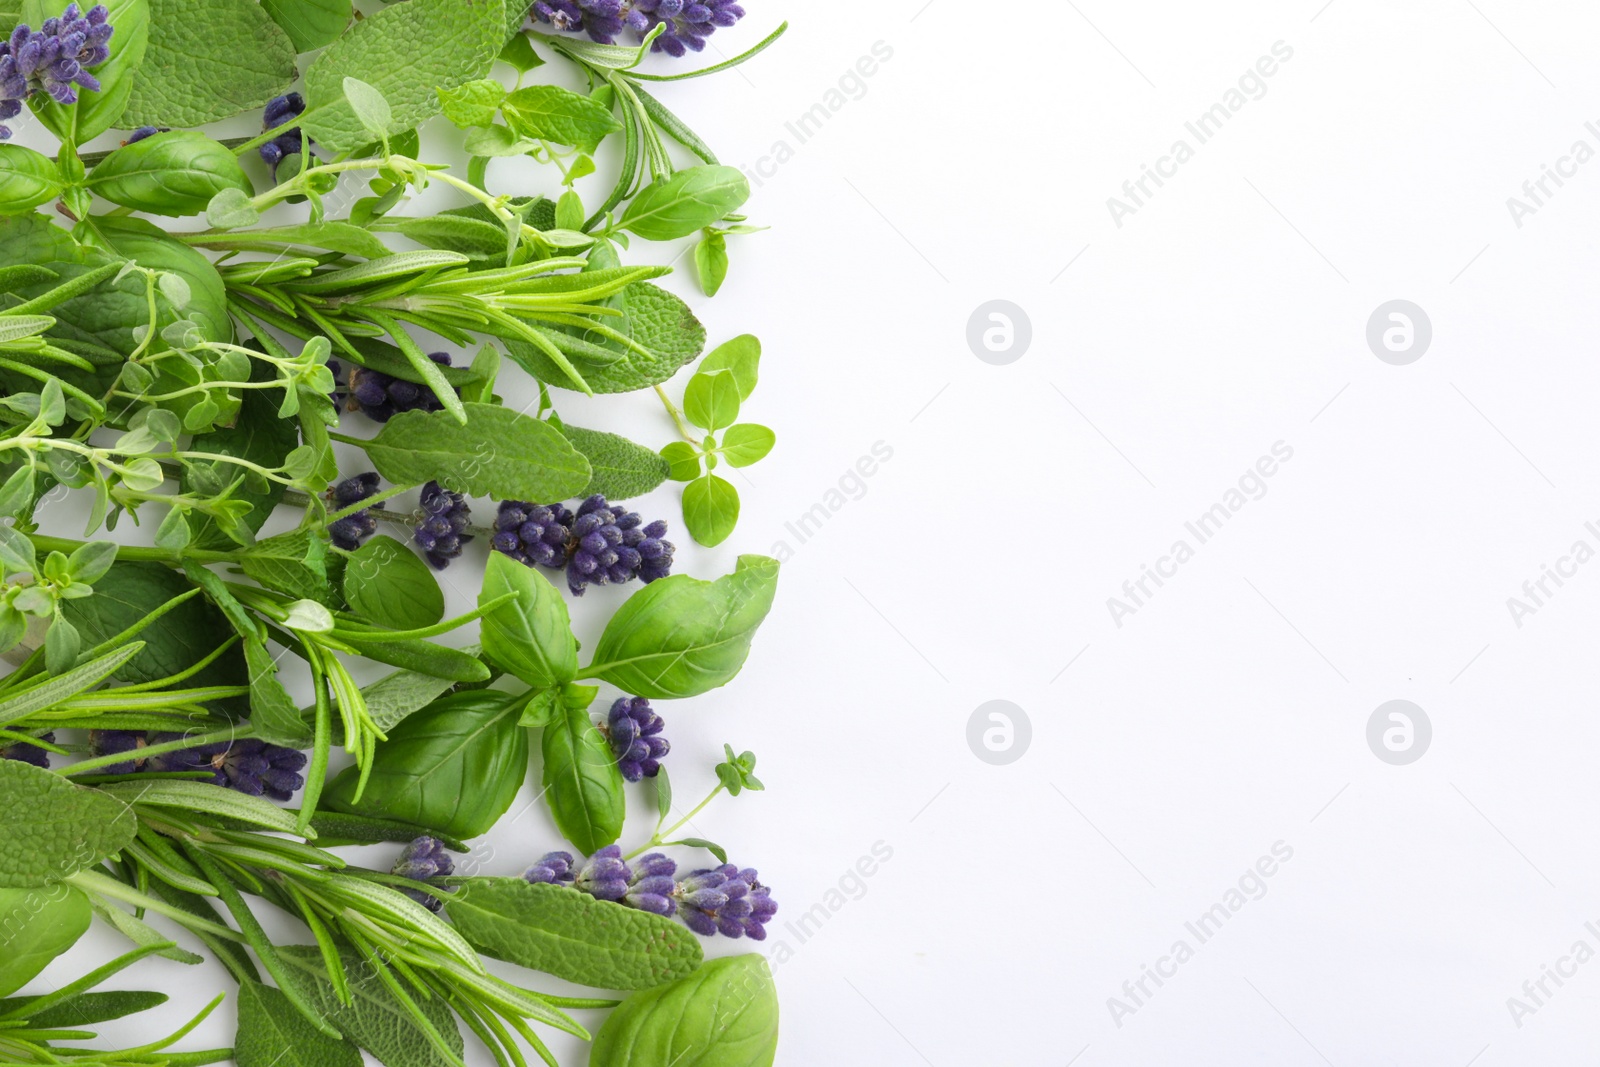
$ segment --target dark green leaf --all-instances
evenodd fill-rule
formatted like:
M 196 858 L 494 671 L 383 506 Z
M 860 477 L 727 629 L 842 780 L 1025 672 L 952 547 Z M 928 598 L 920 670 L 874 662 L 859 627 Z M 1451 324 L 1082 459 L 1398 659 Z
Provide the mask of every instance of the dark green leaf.
M 13 839 L 0 854 L 0 888 L 31 888 L 51 885 L 83 869 L 94 866 L 132 840 L 138 824 L 132 810 L 106 793 L 72 784 L 68 779 L 19 760 L 0 760 L 0 809 L 13 829 Z
M 597 1035 L 590 1052 L 589 1067 L 659 1067 L 667 1063 L 688 1067 L 771 1067 L 778 1043 L 779 1009 L 776 991 L 765 957 L 751 954 L 712 960 L 693 973 L 670 984 L 633 994 L 609 1015 Z
M 88 897 L 76 887 L 56 884 L 45 888 L 0 888 L 0 931 L 4 931 L 4 952 L 0 956 L 0 996 L 9 995 L 34 978 L 53 959 L 71 947 L 88 928 L 93 918 Z
M 217 195 L 228 189 L 249 198 L 255 192 L 231 149 L 196 131 L 174 130 L 156 134 L 112 151 L 89 175 L 88 184 L 93 192 L 119 205 L 160 215 L 185 216 L 202 214 Z
M 685 526 L 697 542 L 708 547 L 714 547 L 727 539 L 735 528 L 740 510 L 740 500 L 736 488 L 729 482 L 713 474 L 706 474 L 690 482 L 684 487 L 683 508 Z
M 582 676 L 602 678 L 630 694 L 655 699 L 671 699 L 698 695 L 728 683 L 742 667 L 757 629 L 771 608 L 779 573 L 779 562 L 766 556 L 740 556 L 734 573 L 709 582 L 678 574 L 649 584 L 633 594 L 610 620 L 595 650 L 593 663 Z
M 350 557 L 345 566 L 343 578 L 343 594 L 353 610 L 375 624 L 398 630 L 422 629 L 439 622 L 444 616 L 444 596 L 432 571 L 425 562 L 402 543 L 384 534 L 372 538 Z
M 307 531 L 297 530 L 257 542 L 240 558 L 240 564 L 246 575 L 264 586 L 297 598 L 313 600 L 333 608 L 338 602 L 330 582 L 327 544 Z
M 705 329 L 689 308 L 678 296 L 650 283 L 638 281 L 611 300 L 624 314 L 623 319 L 608 319 L 606 323 L 650 352 L 648 356 L 596 336 L 590 340 L 619 353 L 617 361 L 601 366 L 585 366 L 583 374 L 594 393 L 618 393 L 647 388 L 665 381 L 701 353 L 705 340 Z M 578 388 L 537 349 L 526 342 L 507 341 L 509 354 L 543 382 L 562 388 Z
M 247 109 L 257 108 L 288 88 L 296 76 L 294 43 L 261 6 L 251 0 L 149 0 L 151 24 L 147 51 L 133 79 L 133 90 L 118 124 L 126 128 L 145 126 L 194 127 L 229 117 Z
M 577 674 L 577 643 L 572 633 L 565 599 L 533 568 L 517 562 L 502 553 L 491 553 L 479 597 L 480 606 L 511 592 L 516 598 L 499 606 L 481 620 L 481 640 L 485 655 L 499 666 L 534 688 L 544 689 L 570 682 Z
M 314 1027 L 281 991 L 257 982 L 241 982 L 238 997 L 238 1025 L 234 1045 L 234 1057 L 237 1067 L 361 1067 L 362 1058 L 356 1045 L 346 1040 L 335 1040 Z
M 588 855 L 616 841 L 621 832 L 625 814 L 623 780 L 610 747 L 588 717 L 587 707 L 570 706 L 542 731 L 543 784 L 558 830 L 580 851 Z
M 486 955 L 591 987 L 622 990 L 647 989 L 687 975 L 702 962 L 702 949 L 691 931 L 671 919 L 594 898 L 570 887 L 529 883 L 519 878 L 479 878 L 459 887 L 445 905 L 450 920 L 473 947 Z
M 159 992 L 134 990 L 115 990 L 81 993 L 45 1009 L 34 1015 L 23 1015 L 34 1028 L 74 1028 L 117 1019 L 159 1006 L 168 1000 L 167 995 Z M 6 999 L 0 1002 L 0 1014 L 6 1014 L 40 998 L 33 996 Z
M 620 227 L 648 240 L 667 241 L 688 236 L 719 221 L 742 206 L 749 196 L 749 184 L 743 173 L 734 167 L 703 165 L 680 170 L 645 187 L 630 202 L 619 223 Z
M 416 485 L 435 480 L 455 491 L 498 499 L 548 501 L 572 498 L 588 484 L 591 474 L 588 463 L 554 427 L 534 417 L 494 405 L 467 404 L 468 424 L 457 423 L 448 412 L 407 411 L 393 417 L 365 448 L 378 472 L 392 483 Z
M 520 701 L 511 694 L 484 689 L 444 697 L 406 719 L 377 748 L 369 781 L 359 803 L 353 801 L 359 773 L 353 766 L 340 773 L 329 786 L 322 803 L 335 811 L 380 816 L 428 827 L 464 840 L 485 833 L 511 804 L 527 773 L 527 733 L 516 725 Z
M 668 461 L 659 454 L 616 434 L 586 429 L 563 423 L 559 429 L 590 463 L 592 475 L 589 485 L 577 495 L 584 497 L 600 493 L 615 502 L 643 495 L 660 485 L 668 476 L 670 469 Z
M 188 286 L 190 297 L 183 316 L 200 325 L 207 340 L 225 342 L 233 340 L 234 332 L 228 308 L 226 287 L 216 269 L 207 258 L 171 237 L 158 227 L 135 217 L 105 217 L 96 220 L 96 228 L 116 252 L 146 268 L 165 271 L 180 276 Z
M 256 737 L 273 744 L 298 748 L 308 747 L 313 739 L 313 732 L 299 709 L 277 677 L 277 666 L 263 642 L 253 637 L 243 641 L 250 677 L 251 724 Z

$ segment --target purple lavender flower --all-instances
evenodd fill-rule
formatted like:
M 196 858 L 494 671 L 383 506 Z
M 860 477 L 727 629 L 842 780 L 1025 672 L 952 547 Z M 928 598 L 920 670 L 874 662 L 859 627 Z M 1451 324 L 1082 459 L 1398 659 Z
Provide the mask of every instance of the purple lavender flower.
M 90 753 L 95 756 L 119 754 L 135 754 L 146 745 L 144 731 L 130 730 L 90 730 L 89 735 Z M 144 764 L 142 757 L 135 756 L 128 760 L 106 766 L 100 773 L 111 775 L 130 774 L 142 769 Z
M 620 845 L 603 847 L 574 871 L 573 857 L 567 852 L 550 852 L 526 871 L 522 877 L 533 884 L 569 885 L 594 897 L 663 916 L 679 916 L 690 929 L 702 936 L 748 937 L 758 941 L 766 938 L 766 927 L 778 910 L 768 887 L 759 882 L 755 869 L 740 869 L 730 864 L 692 872 L 681 880 L 676 880 L 677 863 L 666 855 L 654 852 L 641 857 L 631 865 L 622 858 Z
M 419 881 L 452 874 L 454 870 L 453 860 L 443 842 L 431 836 L 419 836 L 408 844 L 391 870 L 393 874 Z M 419 889 L 406 887 L 399 891 L 436 913 L 441 910 L 443 902 L 432 894 Z
M 411 410 L 434 411 L 442 410 L 443 406 L 431 388 L 358 366 L 351 369 L 348 379 L 349 396 L 346 402 L 346 410 L 358 410 L 375 421 L 386 422 L 395 414 Z M 445 352 L 428 353 L 430 360 L 441 366 L 451 367 L 451 357 Z
M 218 742 L 149 757 L 146 765 L 149 770 L 163 772 L 206 771 L 211 773 L 213 784 L 253 796 L 266 796 L 283 803 L 305 784 L 301 772 L 308 759 L 303 752 L 270 744 L 253 737 L 233 742 Z M 154 744 L 180 740 L 184 735 L 176 733 L 156 733 L 150 738 Z
M 376 532 L 377 520 L 371 513 L 371 509 L 363 509 L 332 522 L 327 529 L 334 546 L 350 552 L 358 549 L 362 541 Z M 373 496 L 378 491 L 380 480 L 376 472 L 366 472 L 340 482 L 331 491 L 331 503 L 335 512 Z M 382 509 L 385 505 L 381 502 L 372 507 Z
M 305 153 L 313 142 L 301 129 L 297 128 L 279 135 L 258 147 L 259 156 L 269 165 L 275 182 L 279 164 L 290 155 Z M 301 94 L 296 91 L 274 98 L 267 103 L 263 111 L 263 131 L 269 131 L 283 125 L 304 112 L 306 104 Z
M 524 872 L 523 878 L 530 883 L 559 885 L 572 882 L 574 875 L 573 867 L 574 860 L 571 854 L 563 851 L 549 852 Z
M 18 760 L 43 769 L 49 769 L 49 751 L 37 745 L 22 741 L 18 741 L 0 748 L 0 759 Z M 55 743 L 54 731 L 48 731 L 37 736 L 37 739 L 49 743 Z M 114 773 L 106 770 L 100 773 Z
M 660 760 L 670 751 L 670 743 L 660 735 L 664 727 L 663 719 L 652 710 L 648 701 L 643 697 L 623 698 L 615 701 L 609 711 L 605 732 L 623 777 L 628 781 L 637 782 L 646 777 L 654 777 L 660 772 Z
M 623 860 L 620 846 L 614 844 L 601 848 L 575 871 L 574 884 L 576 888 L 598 899 L 612 901 L 622 901 L 629 891 L 632 873 L 627 862 Z
M 599 43 L 612 44 L 626 28 L 641 39 L 659 24 L 666 28 L 652 44 L 652 50 L 680 58 L 688 51 L 698 52 L 704 49 L 706 40 L 718 27 L 732 27 L 746 12 L 735 0 L 537 0 L 529 13 L 538 22 L 547 24 L 560 31 L 582 31 Z
M 668 525 L 660 520 L 644 526 L 639 515 L 608 504 L 604 496 L 594 495 L 583 502 L 575 515 L 560 504 L 537 505 L 516 501 L 502 502 L 496 521 L 493 548 L 522 563 L 566 570 L 570 591 L 581 596 L 588 585 L 623 584 L 636 577 L 647 583 L 670 574 L 675 547 L 664 539 Z
M 676 861 L 660 853 L 650 853 L 638 859 L 633 865 L 626 892 L 622 902 L 630 907 L 664 916 L 672 916 L 678 908 L 673 894 L 676 888 L 673 876 L 676 871 Z
M 136 127 L 122 143 L 124 146 L 141 141 L 158 133 L 170 132 L 170 128 L 151 126 Z
M 730 863 L 714 868 L 694 871 L 676 887 L 679 913 L 686 925 L 701 936 L 712 936 L 719 933 L 731 938 L 748 937 L 758 941 L 766 938 L 765 925 L 775 914 L 778 905 L 771 898 L 769 888 L 761 884 L 754 869 L 741 870 Z
M 429 481 L 421 491 L 421 503 L 424 513 L 415 526 L 414 541 L 423 551 L 428 562 L 437 570 L 444 570 L 452 560 L 460 556 L 464 545 L 474 539 L 464 532 L 470 524 L 470 509 L 463 495 L 443 489 L 438 483 Z
M 13 118 L 20 113 L 24 100 L 40 91 L 64 106 L 77 102 L 79 88 L 98 92 L 101 82 L 87 71 L 109 59 L 108 43 L 113 33 L 106 6 L 98 5 L 81 15 L 77 3 L 70 3 L 59 17 L 46 19 L 37 32 L 20 23 L 6 42 L 0 44 L 0 120 Z M 0 124 L 0 140 L 11 137 L 10 129 Z

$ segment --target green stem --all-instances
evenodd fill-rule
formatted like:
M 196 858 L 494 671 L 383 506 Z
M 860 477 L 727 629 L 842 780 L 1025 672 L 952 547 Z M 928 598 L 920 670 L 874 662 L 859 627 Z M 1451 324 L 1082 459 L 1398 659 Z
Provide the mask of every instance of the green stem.
M 650 849 L 664 844 L 710 804 L 725 789 L 721 783 L 694 808 L 671 827 L 663 831 L 659 827 L 649 842 L 627 854 L 623 859 L 631 859 Z
M 656 393 L 672 418 L 680 434 L 684 440 L 698 448 L 701 441 L 691 434 L 679 408 L 672 401 L 658 383 L 654 388 Z
M 119 900 L 172 919 L 192 931 L 238 942 L 245 940 L 238 932 L 225 926 L 202 919 L 154 897 L 146 895 L 108 876 L 92 870 L 83 870 L 62 879 L 87 892 Z

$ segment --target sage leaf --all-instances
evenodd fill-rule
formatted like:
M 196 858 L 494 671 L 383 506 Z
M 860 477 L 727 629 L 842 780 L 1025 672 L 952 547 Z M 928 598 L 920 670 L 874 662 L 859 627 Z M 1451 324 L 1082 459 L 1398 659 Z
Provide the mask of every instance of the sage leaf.
M 496 405 L 465 404 L 467 423 L 463 426 L 447 412 L 408 411 L 394 416 L 365 448 L 379 474 L 393 483 L 417 485 L 431 480 L 468 495 L 534 501 L 562 500 L 574 497 L 590 482 L 590 465 L 556 428 L 541 420 Z
M 8 996 L 38 975 L 50 961 L 73 946 L 93 921 L 89 898 L 76 887 L 57 884 L 48 887 L 27 889 L 19 888 L 0 889 L 0 929 L 5 932 L 4 953 L 0 955 L 0 996 Z
M 645 187 L 630 202 L 617 225 L 647 240 L 668 241 L 688 236 L 718 222 L 744 204 L 750 194 L 748 180 L 736 167 L 703 165 L 680 170 Z
M 587 986 L 620 990 L 648 989 L 687 975 L 700 965 L 703 953 L 696 936 L 671 919 L 592 897 L 570 887 L 529 883 L 519 878 L 478 878 L 460 886 L 447 900 L 446 911 L 453 924 L 474 948 L 486 955 Z
M 148 781 L 129 781 L 110 783 L 99 787 L 101 793 L 130 805 L 136 803 L 159 807 L 202 812 L 284 833 L 295 833 L 297 824 L 296 814 L 278 806 L 267 799 L 217 787 L 209 782 L 179 779 L 152 779 Z
M 453 681 L 413 670 L 399 670 L 361 689 L 370 716 L 381 731 L 386 733 L 414 712 L 419 711 L 454 686 Z
M 296 76 L 295 47 L 289 36 L 255 0 L 149 0 L 151 25 L 146 53 L 132 80 L 132 90 L 118 124 L 129 129 L 145 125 L 194 128 L 260 106 L 287 89 Z
M 362 1059 L 357 1046 L 348 1040 L 336 1040 L 312 1025 L 281 990 L 247 979 L 241 983 L 238 996 L 238 1025 L 234 1042 L 234 1059 L 238 1067 L 361 1067 Z
M 585 365 L 583 375 L 594 394 L 627 392 L 663 383 L 702 352 L 706 336 L 705 329 L 685 302 L 669 291 L 647 282 L 635 282 L 605 303 L 623 312 L 622 320 L 608 319 L 606 324 L 622 333 L 646 350 L 642 353 L 596 336 L 594 343 L 618 352 L 619 359 L 604 365 Z M 559 388 L 581 391 L 580 387 L 533 345 L 523 341 L 508 340 L 508 354 L 538 379 Z M 550 333 L 550 337 L 560 346 L 562 334 Z M 585 331 L 574 326 L 573 332 L 580 337 Z M 590 265 L 597 260 L 592 251 Z
M 713 474 L 708 473 L 685 484 L 683 496 L 683 513 L 686 528 L 698 543 L 711 548 L 720 544 L 730 536 L 736 525 L 740 510 L 740 499 L 736 488 L 729 482 Z
M 353 0 L 261 0 L 261 6 L 289 37 L 296 52 L 307 52 L 326 46 L 338 38 L 349 24 L 353 14 Z
M 360 773 L 353 766 L 340 773 L 329 785 L 322 803 L 334 811 L 383 817 L 427 827 L 463 840 L 485 833 L 511 805 L 527 773 L 528 735 L 516 725 L 521 701 L 513 695 L 491 689 L 447 695 L 406 719 L 377 745 L 368 782 L 359 803 L 353 801 Z
M 710 582 L 679 574 L 653 582 L 634 593 L 611 618 L 582 677 L 600 678 L 631 694 L 652 699 L 672 699 L 699 695 L 732 681 L 746 660 L 755 633 L 771 607 L 779 575 L 779 562 L 768 557 L 749 555 L 739 557 L 734 573 Z
M 14 831 L 8 848 L 0 852 L 0 888 L 30 888 L 50 885 L 84 869 L 92 867 L 130 843 L 138 826 L 133 811 L 119 800 L 103 792 L 75 785 L 61 776 L 17 760 L 0 760 L 0 807 Z
M 770 1067 L 775 1058 L 779 1026 L 779 1009 L 776 989 L 766 960 L 761 955 L 749 954 L 712 960 L 692 974 L 667 985 L 633 994 L 609 1015 L 594 1039 L 589 1061 L 590 1067 L 658 1067 L 667 1063 L 682 1067 Z
M 588 486 L 576 495 L 584 497 L 601 494 L 613 502 L 644 495 L 662 484 L 670 474 L 670 464 L 663 456 L 616 434 L 582 428 L 563 423 L 560 427 L 561 432 L 589 462 L 592 474 Z
M 326 973 L 320 951 L 314 946 L 286 946 L 278 949 L 279 956 L 290 968 L 291 977 L 307 1001 L 317 1008 L 346 1038 L 372 1054 L 384 1067 L 447 1067 L 450 1061 L 434 1048 L 412 1014 L 411 1009 L 397 999 L 363 958 L 345 946 L 339 949 L 340 962 L 347 977 L 352 1004 L 342 1004 Z M 464 1048 L 455 1017 L 441 997 L 414 997 L 417 1010 L 440 1034 L 459 1060 Z
M 316 141 L 334 153 L 354 151 L 370 143 L 373 137 L 355 114 L 344 94 L 344 78 L 351 77 L 365 81 L 387 100 L 395 128 L 411 129 L 440 112 L 437 88 L 448 89 L 485 76 L 504 43 L 505 0 L 410 0 L 382 9 L 353 25 L 314 60 L 304 76 L 308 106 L 303 125 Z
M 577 642 L 572 632 L 566 601 L 541 574 L 501 553 L 491 553 L 479 597 L 480 606 L 511 592 L 517 597 L 493 610 L 481 620 L 481 640 L 485 656 L 533 688 L 545 689 L 572 681 L 577 672 Z
M 53 1004 L 34 1014 L 25 1015 L 31 1026 L 40 1028 L 77 1027 L 113 1020 L 160 1006 L 169 998 L 160 992 L 133 990 L 114 990 L 81 993 Z M 8 1014 L 40 998 L 29 996 L 0 1000 L 0 1014 Z
M 313 739 L 313 731 L 277 676 L 277 665 L 264 643 L 253 636 L 243 640 L 249 677 L 252 728 L 254 735 L 261 740 L 281 746 L 299 748 L 307 747 Z
M 625 803 L 622 777 L 613 753 L 588 716 L 587 707 L 567 705 L 542 732 L 543 780 L 546 796 L 559 831 L 580 851 L 588 855 L 618 840 L 624 823 Z
M 444 595 L 432 571 L 424 561 L 402 543 L 384 534 L 370 539 L 346 561 L 342 582 L 344 595 L 353 610 L 373 623 L 396 630 L 422 629 L 438 623 L 444 616 Z
M 508 95 L 500 105 L 510 129 L 524 138 L 549 140 L 558 144 L 573 146 L 591 154 L 606 136 L 621 129 L 621 122 L 603 105 L 592 99 L 553 85 L 527 86 Z

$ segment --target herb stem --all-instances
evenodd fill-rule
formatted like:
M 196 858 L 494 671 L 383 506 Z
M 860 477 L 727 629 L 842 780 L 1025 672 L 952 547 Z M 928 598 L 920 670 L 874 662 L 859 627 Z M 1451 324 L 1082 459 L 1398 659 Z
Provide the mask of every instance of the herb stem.
M 631 859 L 652 848 L 669 843 L 669 839 L 690 822 L 718 796 L 723 792 L 725 788 L 720 782 L 699 804 L 680 820 L 664 831 L 658 828 L 649 842 L 627 854 L 623 859 Z
M 142 893 L 108 876 L 92 870 L 82 870 L 62 879 L 91 894 L 112 898 L 162 915 L 197 933 L 204 933 L 231 941 L 241 942 L 245 939 L 236 931 L 221 924 L 208 921 L 156 898 Z
M 700 442 L 691 432 L 684 419 L 680 410 L 667 395 L 661 385 L 657 384 L 653 388 L 669 414 L 672 418 L 680 434 L 686 442 L 698 447 Z
M 201 734 L 183 737 L 177 740 L 155 744 L 139 749 L 139 758 L 144 758 L 211 744 L 245 739 L 253 736 L 253 727 L 246 723 Z M 79 762 L 64 768 L 59 773 L 69 778 L 128 760 L 128 753 L 113 753 Z

